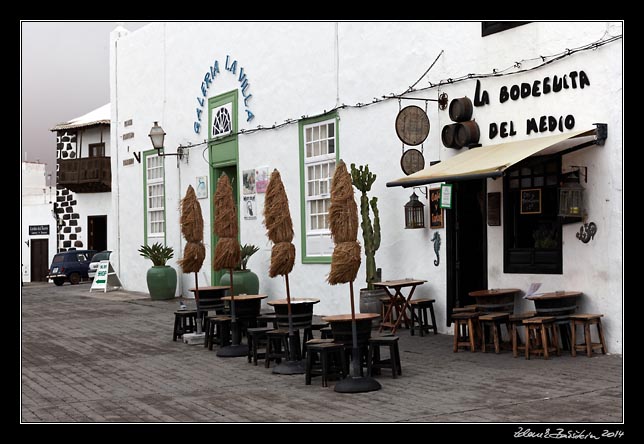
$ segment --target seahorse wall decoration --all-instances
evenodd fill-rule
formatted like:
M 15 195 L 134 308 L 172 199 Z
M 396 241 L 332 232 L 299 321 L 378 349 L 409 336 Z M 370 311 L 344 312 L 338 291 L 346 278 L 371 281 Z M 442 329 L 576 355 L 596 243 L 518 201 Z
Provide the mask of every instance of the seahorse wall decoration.
M 431 240 L 434 244 L 434 251 L 436 255 L 436 259 L 434 261 L 434 265 L 437 266 L 439 265 L 440 261 L 439 253 L 441 244 L 440 234 L 437 232 L 435 232 L 432 239 Z
M 584 243 L 588 243 L 589 241 L 593 239 L 597 231 L 597 225 L 593 222 L 585 223 L 581 226 L 579 232 L 575 234 L 577 238 Z

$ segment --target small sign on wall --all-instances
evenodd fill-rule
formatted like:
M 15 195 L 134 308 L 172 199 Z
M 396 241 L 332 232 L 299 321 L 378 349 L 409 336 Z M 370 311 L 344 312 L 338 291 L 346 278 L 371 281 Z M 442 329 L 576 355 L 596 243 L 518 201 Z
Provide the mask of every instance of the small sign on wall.
M 257 219 L 256 195 L 248 195 L 243 197 L 244 203 L 244 220 L 252 220 Z
M 50 234 L 50 230 L 49 225 L 29 225 L 29 234 L 30 236 L 39 235 L 48 235 Z
M 251 169 L 242 171 L 243 181 L 243 195 L 250 195 L 255 194 L 256 186 L 255 169 Z
M 444 212 L 440 205 L 440 194 L 441 190 L 438 188 L 429 190 L 430 210 L 430 228 L 435 229 L 444 228 L 443 215 Z
M 197 176 L 196 179 L 196 184 L 195 193 L 197 198 L 199 199 L 203 199 L 208 197 L 208 187 L 207 183 L 208 179 L 207 176 Z
M 269 180 L 269 167 L 260 167 L 255 170 L 256 192 L 259 193 L 265 193 L 266 191 Z
M 452 184 L 442 184 L 440 190 L 440 204 L 441 208 L 447 208 L 452 209 Z

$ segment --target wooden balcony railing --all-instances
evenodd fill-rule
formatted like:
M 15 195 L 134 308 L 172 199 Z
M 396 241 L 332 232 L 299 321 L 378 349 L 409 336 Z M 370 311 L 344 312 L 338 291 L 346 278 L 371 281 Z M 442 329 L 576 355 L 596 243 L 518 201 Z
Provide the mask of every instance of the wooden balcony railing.
M 107 192 L 111 192 L 111 170 L 110 157 L 91 157 L 85 158 L 58 160 L 58 185 L 78 193 Z

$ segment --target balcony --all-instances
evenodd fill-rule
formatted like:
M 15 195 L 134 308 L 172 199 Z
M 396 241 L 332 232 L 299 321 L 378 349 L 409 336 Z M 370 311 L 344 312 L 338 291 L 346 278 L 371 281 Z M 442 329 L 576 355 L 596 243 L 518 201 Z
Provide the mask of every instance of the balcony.
M 58 160 L 58 177 L 57 184 L 74 192 L 81 193 L 111 192 L 111 172 L 110 157 L 91 157 L 65 160 Z

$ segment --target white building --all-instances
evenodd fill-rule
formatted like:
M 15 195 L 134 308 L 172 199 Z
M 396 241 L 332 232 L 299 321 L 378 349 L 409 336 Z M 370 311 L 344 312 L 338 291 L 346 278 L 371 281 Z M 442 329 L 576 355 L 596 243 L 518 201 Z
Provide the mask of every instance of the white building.
M 54 210 L 58 218 L 58 230 L 57 251 L 65 251 L 71 248 L 80 249 L 106 250 L 111 242 L 108 235 L 108 227 L 111 222 L 111 188 L 112 180 L 110 154 L 110 104 L 107 104 L 82 116 L 57 125 L 50 130 L 57 133 L 57 186 Z
M 22 282 L 45 281 L 51 259 L 56 252 L 56 220 L 52 211 L 52 203 L 55 198 L 55 190 L 51 185 L 51 177 L 47 176 L 45 164 L 36 162 L 22 162 L 21 179 L 21 254 Z
M 256 188 L 263 173 L 279 169 L 288 195 L 294 224 L 297 262 L 290 276 L 291 296 L 321 298 L 315 310 L 319 315 L 349 312 L 348 288 L 326 284 L 332 246 L 327 227 L 329 181 L 336 161 L 368 165 L 378 176 L 370 195 L 378 197 L 383 240 L 375 258 L 384 279 L 413 277 L 429 281 L 416 289 L 415 297 L 434 297 L 440 332 L 448 332 L 451 307 L 469 303 L 469 290 L 516 287 L 526 291 L 532 282 L 542 283 L 540 291 L 577 290 L 584 293 L 577 303 L 581 312 L 603 312 L 609 351 L 622 352 L 622 84 L 622 25 L 618 22 L 534 22 L 511 28 L 508 23 L 156 23 L 131 33 L 119 27 L 112 33 L 110 62 L 114 228 L 112 246 L 118 274 L 127 289 L 146 291 L 145 274 L 151 264 L 136 252 L 141 244 L 159 241 L 174 247 L 178 260 L 185 244 L 179 225 L 179 203 L 189 185 L 205 185 L 201 200 L 209 256 L 214 251 L 212 227 L 214 184 L 222 171 L 233 177 L 240 209 L 240 241 L 262 247 L 248 264 L 260 277 L 260 291 L 273 299 L 285 297 L 283 279 L 268 279 L 270 248 L 262 222 L 264 194 L 257 188 L 248 195 L 242 187 L 244 172 L 256 172 Z M 433 219 L 436 228 L 406 230 L 404 209 L 412 190 L 386 186 L 401 184 L 401 154 L 415 148 L 420 151 L 427 167 L 431 161 L 445 161 L 447 184 L 453 184 L 453 208 L 444 210 L 444 221 Z M 443 128 L 453 123 L 447 110 L 437 106 L 440 95 L 446 93 L 449 102 L 467 96 L 474 102 L 472 118 L 479 126 L 481 148 L 447 148 L 442 137 Z M 414 104 L 427 113 L 430 124 L 429 136 L 418 147 L 402 144 L 394 123 L 401 109 Z M 477 171 L 473 166 L 449 166 L 448 160 L 491 145 L 519 142 L 515 147 L 528 153 L 522 157 L 503 145 L 493 159 L 501 163 L 492 170 Z M 585 202 L 568 218 L 558 215 L 559 185 L 569 172 L 580 170 Z M 183 155 L 158 157 L 147 136 L 155 120 L 166 130 L 165 153 Z M 598 139 L 595 123 L 607 124 L 606 143 L 578 149 L 580 141 L 567 138 L 579 131 L 591 131 L 583 141 Z M 596 224 L 596 234 L 586 244 L 576 237 L 583 222 Z M 212 285 L 219 282 L 207 259 L 201 278 Z M 187 296 L 194 277 L 182 276 L 176 292 Z M 434 178 L 424 178 L 419 192 L 441 186 Z M 531 302 L 518 297 L 516 311 L 534 309 Z M 442 240 L 438 260 L 431 240 L 437 232 Z M 355 288 L 364 286 L 364 260 Z M 543 137 L 560 136 L 564 145 Z M 253 216 L 244 212 L 248 205 L 256 207 Z M 419 200 L 430 208 L 424 194 Z

